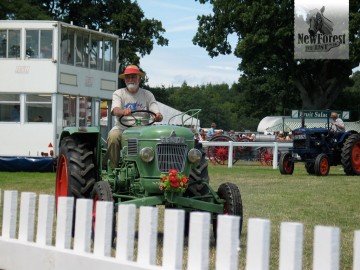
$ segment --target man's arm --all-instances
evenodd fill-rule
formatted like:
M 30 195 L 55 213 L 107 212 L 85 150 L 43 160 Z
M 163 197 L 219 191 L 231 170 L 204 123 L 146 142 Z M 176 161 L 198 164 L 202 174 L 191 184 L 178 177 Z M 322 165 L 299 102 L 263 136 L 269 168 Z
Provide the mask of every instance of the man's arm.
M 118 116 L 119 117 L 125 115 L 127 115 L 131 114 L 131 108 L 123 109 L 118 108 L 120 107 L 114 107 L 112 111 L 111 110 L 111 114 L 114 116 Z

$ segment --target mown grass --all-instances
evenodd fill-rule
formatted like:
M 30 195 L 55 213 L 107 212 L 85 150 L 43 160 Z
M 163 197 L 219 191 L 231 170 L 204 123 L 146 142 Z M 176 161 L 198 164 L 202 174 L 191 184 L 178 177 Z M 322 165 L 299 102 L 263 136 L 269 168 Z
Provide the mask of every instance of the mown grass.
M 341 269 L 352 269 L 352 264 L 354 231 L 360 229 L 360 214 L 359 203 L 360 177 L 346 176 L 340 167 L 331 167 L 329 176 L 323 177 L 309 176 L 301 164 L 296 164 L 294 175 L 286 176 L 280 175 L 279 171 L 268 167 L 258 166 L 258 163 L 238 162 L 234 168 L 229 169 L 222 166 L 209 165 L 209 171 L 211 183 L 215 190 L 222 182 L 232 182 L 238 185 L 241 191 L 244 210 L 244 224 L 241 239 L 240 269 L 245 269 L 245 264 L 247 233 L 247 219 L 254 217 L 265 218 L 271 220 L 271 269 L 278 269 L 279 237 L 281 222 L 288 221 L 300 222 L 304 224 L 304 256 L 303 269 L 312 269 L 313 235 L 315 225 L 335 226 L 341 228 Z M 5 190 L 31 191 L 40 194 L 55 194 L 55 173 L 10 173 L 0 172 L 0 189 Z M 210 257 L 211 265 L 214 266 L 215 256 L 214 242 L 210 241 L 212 245 Z M 163 218 L 163 208 L 160 207 L 159 228 L 162 232 Z M 161 262 L 162 248 L 158 249 L 158 262 Z M 187 250 L 183 253 L 186 258 Z

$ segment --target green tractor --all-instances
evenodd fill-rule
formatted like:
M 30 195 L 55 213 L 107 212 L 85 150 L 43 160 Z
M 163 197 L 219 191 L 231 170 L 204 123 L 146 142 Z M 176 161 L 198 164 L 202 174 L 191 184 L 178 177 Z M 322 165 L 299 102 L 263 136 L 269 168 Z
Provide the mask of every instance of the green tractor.
M 76 198 L 92 198 L 95 206 L 96 201 L 113 201 L 116 210 L 118 204 L 134 204 L 138 207 L 162 205 L 169 208 L 185 209 L 187 223 L 190 211 L 204 211 L 212 213 L 213 231 L 216 236 L 217 214 L 226 214 L 240 216 L 240 233 L 243 219 L 242 201 L 239 188 L 233 183 L 224 183 L 219 186 L 217 192 L 209 185 L 208 164 L 201 144 L 194 139 L 194 133 L 184 125 L 190 115 L 193 120 L 201 110 L 190 110 L 181 115 L 183 126 L 169 125 L 152 125 L 148 122 L 144 124 L 143 120 L 136 116 L 137 112 L 132 113 L 134 124 L 123 132 L 121 158 L 117 168 L 111 169 L 108 162 L 103 162 L 106 151 L 103 146 L 99 129 L 94 127 L 65 128 L 61 135 L 59 149 L 56 178 L 56 199 L 61 196 L 72 196 Z M 181 177 L 173 177 L 173 182 L 164 183 L 164 179 L 170 180 L 173 173 Z M 146 113 L 153 114 L 149 111 L 141 111 L 142 114 Z

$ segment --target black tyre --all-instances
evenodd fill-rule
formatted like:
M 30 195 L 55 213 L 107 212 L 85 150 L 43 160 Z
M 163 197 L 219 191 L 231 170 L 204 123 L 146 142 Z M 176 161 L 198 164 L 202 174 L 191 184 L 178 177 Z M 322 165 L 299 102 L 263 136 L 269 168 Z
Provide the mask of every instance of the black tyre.
M 330 168 L 330 166 L 329 159 L 327 155 L 322 153 L 323 154 L 320 154 L 316 157 L 314 165 L 315 174 L 318 176 L 327 176 L 329 172 Z
M 290 153 L 284 153 L 280 155 L 279 165 L 280 173 L 284 175 L 289 175 L 293 174 L 294 168 L 294 162 L 292 161 L 292 157 Z
M 95 183 L 93 189 L 91 193 L 91 197 L 93 201 L 92 230 L 92 236 L 94 236 L 95 229 L 96 213 L 96 203 L 99 201 L 113 201 L 113 197 L 111 188 L 108 182 L 104 181 L 100 181 Z M 114 237 L 115 225 L 115 218 L 113 218 L 113 225 L 112 227 L 113 231 L 113 235 Z
M 315 174 L 314 163 L 315 162 L 306 162 L 305 167 L 306 170 L 308 174 L 312 175 Z
M 59 151 L 59 155 L 56 174 L 56 188 L 55 193 L 57 207 L 58 198 L 63 196 L 74 197 L 75 199 L 82 198 L 90 198 L 91 191 L 95 182 L 95 175 L 94 155 L 85 142 L 74 136 L 69 136 L 62 139 Z M 76 207 L 76 200 L 74 201 L 72 236 L 74 234 L 75 227 Z
M 209 183 L 208 164 L 208 162 L 205 157 L 205 153 L 203 153 L 201 160 L 198 165 L 194 168 L 191 169 L 189 177 L 189 182 L 188 187 L 185 193 L 185 196 L 199 196 L 207 194 L 209 191 L 207 185 L 202 182 L 204 182 Z
M 240 191 L 238 187 L 235 184 L 226 182 L 220 185 L 217 192 L 220 198 L 225 200 L 224 207 L 224 214 L 240 216 L 240 228 L 239 235 L 241 234 L 243 221 L 243 212 L 242 201 Z M 213 233 L 216 240 L 217 232 L 217 215 L 215 215 L 213 219 Z
M 56 202 L 60 196 L 71 196 L 77 198 L 90 198 L 91 191 L 95 182 L 96 175 L 94 161 L 94 153 L 89 148 L 88 144 L 75 136 L 69 136 L 62 139 L 59 154 L 56 176 Z
M 347 175 L 360 175 L 360 134 L 353 134 L 348 137 L 343 146 L 342 151 L 341 157 L 341 161 L 343 165 L 344 171 Z

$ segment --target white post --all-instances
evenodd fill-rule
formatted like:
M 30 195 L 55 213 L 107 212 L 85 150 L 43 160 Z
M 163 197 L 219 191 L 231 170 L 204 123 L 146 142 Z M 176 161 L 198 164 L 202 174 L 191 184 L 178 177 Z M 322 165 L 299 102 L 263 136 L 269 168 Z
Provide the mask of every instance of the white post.
M 277 169 L 278 167 L 278 143 L 276 142 L 274 142 L 273 153 L 273 169 Z
M 270 251 L 269 253 L 270 245 L 270 221 L 264 219 L 252 218 L 248 220 L 247 252 L 246 257 L 246 270 L 254 270 L 252 269 L 261 270 L 269 270 L 269 261 Z
M 76 204 L 75 232 L 74 239 L 74 250 L 81 252 L 90 253 L 91 240 L 92 224 L 92 219 L 93 201 L 88 199 L 77 199 Z
M 313 265 L 313 270 L 320 270 L 324 269 L 333 270 L 339 270 L 340 242 L 340 229 L 335 227 L 315 226 L 314 237 L 314 242 Z
M 165 209 L 164 231 L 163 254 L 163 269 L 182 269 L 183 253 L 184 231 L 185 210 Z
M 137 260 L 139 264 L 148 265 L 155 265 L 156 261 L 157 232 L 157 223 L 158 209 L 155 207 L 147 207 L 143 206 L 145 207 L 140 207 L 139 229 L 138 250 L 138 258 Z
M 136 215 L 136 206 L 132 204 L 133 205 L 123 204 L 119 204 L 118 209 L 117 226 L 116 249 L 116 259 L 118 260 L 133 261 L 134 249 L 135 225 Z
M 33 242 L 34 240 L 34 232 L 35 212 L 36 198 L 36 194 L 32 192 L 22 192 L 21 195 L 20 211 L 19 226 L 19 235 L 18 239 L 24 241 L 29 242 Z
M 54 209 L 55 201 L 54 196 L 50 195 L 45 195 L 43 194 L 39 196 L 39 201 L 37 229 L 36 242 L 40 245 L 51 245 L 52 243 L 53 224 L 54 216 Z
M 303 224 L 300 223 L 288 222 L 281 223 L 280 240 L 280 247 L 279 266 L 279 270 L 301 270 L 302 268 L 303 241 Z
M 57 209 L 56 232 L 56 247 L 64 249 L 70 249 L 71 244 L 72 230 L 73 221 L 74 201 L 74 197 L 59 197 L 58 200 Z
M 228 168 L 232 168 L 233 164 L 233 141 L 229 141 L 228 144 L 229 142 L 228 155 Z
M 353 253 L 353 270 L 360 270 L 360 230 L 358 230 L 354 232 L 354 236 Z
M 107 256 L 107 257 L 111 256 L 112 237 L 113 223 L 113 201 L 97 201 L 96 206 L 95 234 L 94 241 L 94 254 L 101 256 Z
M 3 212 L 2 233 L 2 237 L 9 239 L 14 238 L 15 238 L 16 234 L 17 210 L 17 206 L 18 192 L 16 191 L 5 191 L 4 194 L 4 203 Z
M 194 212 L 190 214 L 190 228 L 188 250 L 188 270 L 197 270 L 208 269 L 209 261 L 209 255 L 210 221 L 211 216 L 210 213 L 202 212 Z
M 217 236 L 216 249 L 216 269 L 220 270 L 223 269 L 234 270 L 238 269 L 238 251 L 240 251 L 240 243 L 239 239 L 240 229 L 240 216 L 223 215 L 219 215 L 218 218 Z

